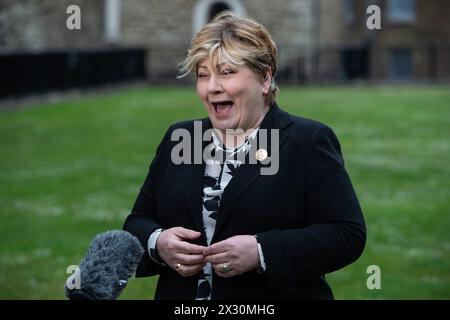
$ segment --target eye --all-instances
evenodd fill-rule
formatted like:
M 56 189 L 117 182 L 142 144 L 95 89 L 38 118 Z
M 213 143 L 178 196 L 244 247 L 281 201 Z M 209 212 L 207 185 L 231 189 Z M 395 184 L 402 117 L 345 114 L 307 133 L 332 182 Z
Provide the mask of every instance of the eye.
M 200 73 L 197 75 L 197 79 L 198 77 L 199 79 L 208 77 L 208 74 L 204 73 Z
M 225 69 L 223 70 L 222 70 L 221 74 L 224 75 L 234 74 L 236 72 L 232 69 Z

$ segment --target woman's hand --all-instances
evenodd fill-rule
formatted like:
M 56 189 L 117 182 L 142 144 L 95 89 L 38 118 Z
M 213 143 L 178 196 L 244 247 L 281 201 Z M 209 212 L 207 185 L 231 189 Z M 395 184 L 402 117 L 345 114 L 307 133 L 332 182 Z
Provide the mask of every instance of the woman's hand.
M 202 269 L 205 264 L 203 254 L 205 247 L 189 243 L 188 241 L 199 238 L 202 233 L 181 227 L 175 227 L 163 231 L 158 238 L 156 245 L 159 256 L 171 267 L 184 277 L 192 276 L 198 274 Z
M 260 263 L 256 237 L 249 235 L 237 235 L 229 238 L 223 241 L 214 244 L 206 248 L 204 253 L 206 262 L 211 263 L 216 273 L 222 277 L 230 277 L 242 274 L 246 272 L 259 267 Z

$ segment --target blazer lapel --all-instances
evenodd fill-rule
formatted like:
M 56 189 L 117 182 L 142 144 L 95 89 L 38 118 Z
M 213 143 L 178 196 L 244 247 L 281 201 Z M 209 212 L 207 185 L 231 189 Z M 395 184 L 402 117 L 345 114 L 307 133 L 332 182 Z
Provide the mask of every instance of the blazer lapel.
M 255 151 L 259 149 L 256 147 L 250 149 L 246 162 L 239 167 L 236 175 L 225 189 L 220 202 L 220 206 L 218 218 L 213 236 L 212 243 L 216 242 L 219 235 L 232 213 L 235 205 L 244 192 L 250 187 L 261 174 L 261 169 L 263 166 L 259 161 L 249 163 L 250 156 L 255 161 Z M 268 155 L 271 156 L 272 152 L 270 142 L 270 129 L 280 129 L 279 134 L 279 153 L 288 135 L 288 133 L 282 129 L 288 126 L 292 121 L 289 115 L 283 111 L 280 110 L 276 104 L 273 104 L 264 119 L 259 128 L 268 130 L 267 139 L 268 140 L 267 147 Z M 259 131 L 255 142 L 260 146 L 261 131 Z
M 202 202 L 203 182 L 205 166 L 203 158 L 201 164 L 195 164 L 183 165 L 184 177 L 184 188 L 190 214 L 193 220 L 195 230 L 202 233 L 201 241 L 206 245 L 206 238 L 202 215 Z M 204 131 L 212 127 L 211 121 L 207 118 L 202 120 L 202 138 Z M 202 141 L 202 152 L 211 141 Z M 194 158 L 194 149 L 192 145 L 191 156 L 192 154 L 192 162 Z M 193 131 L 191 133 L 193 138 L 194 136 Z

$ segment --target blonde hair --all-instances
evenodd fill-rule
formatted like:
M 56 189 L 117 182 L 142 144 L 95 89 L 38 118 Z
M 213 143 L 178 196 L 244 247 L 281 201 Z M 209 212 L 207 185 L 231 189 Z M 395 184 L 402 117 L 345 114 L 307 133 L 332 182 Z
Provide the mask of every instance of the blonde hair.
M 208 58 L 211 62 L 216 55 L 220 62 L 227 62 L 233 65 L 246 65 L 264 81 L 268 72 L 270 69 L 272 76 L 270 89 L 267 95 L 268 102 L 272 104 L 275 100 L 278 90 L 274 80 L 277 70 L 277 47 L 271 36 L 265 27 L 251 19 L 239 17 L 228 11 L 219 14 L 209 23 L 204 26 L 193 38 L 186 58 L 180 65 L 179 69 L 181 73 L 180 78 L 184 77 L 189 74 L 197 74 L 198 63 Z

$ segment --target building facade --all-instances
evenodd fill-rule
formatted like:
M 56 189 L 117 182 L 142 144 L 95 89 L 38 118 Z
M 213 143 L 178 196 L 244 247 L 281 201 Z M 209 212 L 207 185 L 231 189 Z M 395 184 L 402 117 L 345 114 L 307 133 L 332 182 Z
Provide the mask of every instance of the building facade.
M 141 48 L 145 50 L 146 76 L 152 82 L 180 82 L 176 79 L 178 62 L 182 62 L 193 34 L 221 10 L 231 10 L 241 15 L 252 17 L 267 27 L 279 47 L 279 81 L 291 83 L 318 83 L 354 80 L 448 80 L 450 76 L 449 56 L 450 38 L 450 1 L 445 0 L 219 0 L 41 0 L 1 0 L 0 5 L 0 53 L 42 52 L 56 50 L 112 50 L 116 48 Z M 81 13 L 81 30 L 70 30 L 65 26 L 69 15 L 67 8 L 74 4 L 80 7 Z M 370 15 L 366 11 L 368 6 L 375 4 L 381 9 L 381 30 L 367 29 L 366 22 Z
M 340 50 L 341 60 L 340 70 L 343 74 L 343 79 L 398 80 L 450 80 L 450 74 L 450 1 L 439 0 L 341 0 L 339 4 L 335 1 L 321 1 L 321 7 L 322 17 L 320 30 L 320 46 L 323 52 L 332 52 L 334 48 Z M 369 30 L 366 25 L 367 20 L 370 15 L 366 12 L 368 7 L 374 4 L 380 8 L 381 29 Z M 340 71 L 329 67 L 324 69 L 331 73 L 324 77 L 329 78 Z M 340 14 L 328 14 L 340 10 Z M 324 61 L 321 66 L 325 67 Z

